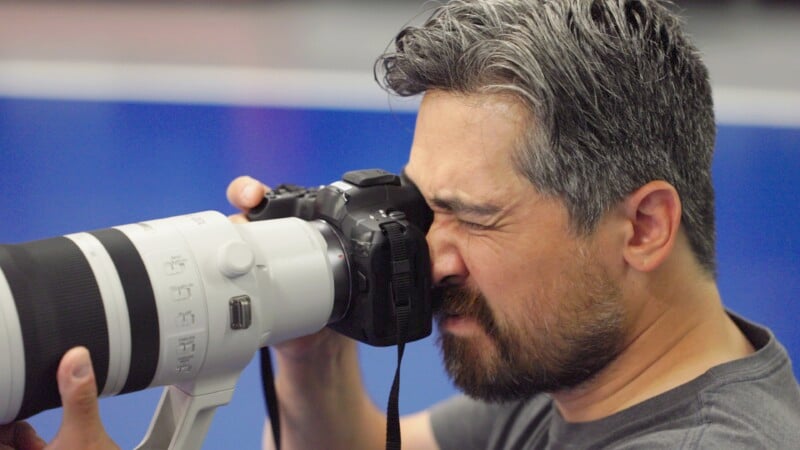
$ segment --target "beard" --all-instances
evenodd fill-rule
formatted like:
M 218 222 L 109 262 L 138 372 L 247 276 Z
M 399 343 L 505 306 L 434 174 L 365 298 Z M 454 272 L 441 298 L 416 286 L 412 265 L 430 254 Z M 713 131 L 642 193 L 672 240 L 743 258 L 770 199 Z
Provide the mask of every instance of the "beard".
M 455 385 L 468 395 L 481 400 L 496 402 L 526 399 L 538 393 L 563 391 L 575 388 L 589 381 L 621 352 L 624 344 L 624 314 L 619 300 L 620 290 L 598 264 L 591 265 L 588 258 L 581 257 L 573 269 L 574 273 L 561 282 L 562 292 L 556 294 L 541 292 L 536 301 L 528 300 L 526 313 L 513 316 L 496 317 L 484 296 L 478 291 L 464 287 L 449 287 L 442 292 L 441 307 L 437 315 L 439 326 L 446 319 L 453 316 L 474 319 L 486 335 L 464 337 L 443 333 L 439 339 L 446 369 Z M 545 311 L 540 302 L 546 301 L 551 310 Z

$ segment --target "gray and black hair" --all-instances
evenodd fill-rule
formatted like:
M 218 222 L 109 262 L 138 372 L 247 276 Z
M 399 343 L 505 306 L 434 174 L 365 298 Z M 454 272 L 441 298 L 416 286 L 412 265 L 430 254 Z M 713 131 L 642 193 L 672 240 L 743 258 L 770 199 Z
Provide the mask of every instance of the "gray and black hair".
M 395 39 L 395 48 L 380 57 L 376 64 L 376 78 L 383 88 L 405 97 L 434 89 L 466 94 L 493 93 L 514 95 L 529 109 L 532 120 L 520 149 L 514 157 L 515 166 L 539 191 L 562 199 L 569 211 L 573 229 L 580 234 L 592 233 L 602 216 L 626 196 L 652 180 L 664 180 L 676 187 L 682 202 L 682 222 L 695 257 L 708 274 L 715 277 L 714 195 L 711 179 L 711 163 L 715 138 L 713 107 L 707 69 L 681 29 L 681 23 L 664 0 L 459 0 L 440 6 L 422 26 L 404 28 Z

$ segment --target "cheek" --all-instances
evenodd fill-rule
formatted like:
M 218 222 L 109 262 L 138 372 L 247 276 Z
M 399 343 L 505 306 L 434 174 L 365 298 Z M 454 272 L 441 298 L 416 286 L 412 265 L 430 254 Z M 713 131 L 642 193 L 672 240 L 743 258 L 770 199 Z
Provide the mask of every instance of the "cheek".
M 464 252 L 464 261 L 469 270 L 471 287 L 478 289 L 495 309 L 499 305 L 518 302 L 530 298 L 532 294 L 532 287 L 536 285 L 531 273 L 532 257 L 511 250 L 514 246 L 502 247 L 490 242 L 480 242 L 479 239 L 474 239 Z
M 532 246 L 523 242 L 505 243 L 499 245 L 497 241 L 491 242 L 482 242 L 476 238 L 463 254 L 470 273 L 470 287 L 477 289 L 486 297 L 498 320 L 516 323 L 521 316 L 535 316 L 534 322 L 550 321 L 571 295 L 571 291 L 576 288 L 576 279 L 581 273 L 575 273 L 576 258 L 580 258 L 571 242 L 564 242 L 560 245 L 542 245 Z

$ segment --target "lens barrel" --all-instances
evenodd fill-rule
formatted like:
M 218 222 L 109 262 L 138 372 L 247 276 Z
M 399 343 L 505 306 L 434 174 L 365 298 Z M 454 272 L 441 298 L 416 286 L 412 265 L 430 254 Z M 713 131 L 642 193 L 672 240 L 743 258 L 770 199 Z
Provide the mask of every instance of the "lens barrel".
M 150 387 L 203 381 L 208 388 L 233 382 L 260 346 L 319 331 L 331 320 L 336 297 L 346 303 L 350 288 L 346 260 L 338 239 L 326 226 L 290 218 L 235 225 L 219 212 L 203 212 L 13 245 L 0 245 L 0 424 L 20 420 L 46 409 L 61 406 L 55 375 L 61 358 L 71 347 L 84 346 L 90 350 L 100 396 L 117 395 Z
M 76 240 L 68 237 L 59 237 L 24 244 L 0 246 L 0 268 L 4 274 L 6 288 L 13 299 L 22 340 L 24 359 L 9 362 L 11 367 L 24 367 L 24 392 L 16 417 L 1 417 L 6 421 L 23 419 L 42 410 L 60 406 L 60 400 L 55 375 L 61 356 L 73 346 L 85 345 L 91 353 L 99 392 L 103 392 L 109 372 L 110 347 L 109 324 L 99 283 L 90 263 L 91 254 L 87 255 Z M 140 324 L 131 335 L 131 349 L 136 361 L 135 370 L 129 372 L 121 392 L 139 391 L 150 384 L 158 362 L 158 330 L 155 300 L 142 260 L 132 243 L 119 230 L 107 229 L 78 237 L 84 242 L 94 239 L 96 246 L 103 247 L 110 258 L 125 290 L 127 316 Z M 7 323 L 14 317 L 5 317 Z

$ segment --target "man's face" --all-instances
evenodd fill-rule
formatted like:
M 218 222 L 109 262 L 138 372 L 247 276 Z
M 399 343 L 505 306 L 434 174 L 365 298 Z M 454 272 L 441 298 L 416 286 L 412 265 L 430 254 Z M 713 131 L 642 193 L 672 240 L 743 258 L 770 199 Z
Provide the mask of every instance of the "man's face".
M 458 386 L 470 395 L 488 400 L 505 400 L 525 398 L 536 392 L 552 392 L 576 386 L 589 379 L 618 354 L 622 346 L 624 322 L 619 289 L 606 269 L 603 237 L 577 237 L 570 231 L 567 211 L 561 201 L 541 195 L 512 167 L 512 152 L 518 145 L 529 115 L 517 102 L 506 96 L 474 95 L 466 96 L 434 91 L 426 94 L 419 111 L 412 150 L 406 170 L 434 211 L 434 220 L 428 235 L 435 281 L 449 286 L 437 316 L 446 368 Z

